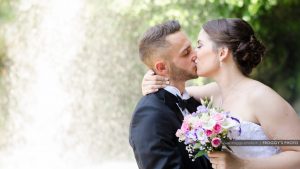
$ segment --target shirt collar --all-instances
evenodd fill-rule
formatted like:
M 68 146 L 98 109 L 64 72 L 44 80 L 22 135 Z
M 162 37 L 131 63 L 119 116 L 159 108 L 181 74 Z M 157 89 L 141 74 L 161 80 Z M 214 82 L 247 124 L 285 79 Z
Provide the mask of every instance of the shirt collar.
M 186 100 L 190 98 L 190 97 L 186 90 L 184 90 L 182 96 L 180 92 L 176 87 L 172 86 L 166 86 L 164 89 L 169 92 L 176 96 L 177 95 L 183 99 L 184 100 Z

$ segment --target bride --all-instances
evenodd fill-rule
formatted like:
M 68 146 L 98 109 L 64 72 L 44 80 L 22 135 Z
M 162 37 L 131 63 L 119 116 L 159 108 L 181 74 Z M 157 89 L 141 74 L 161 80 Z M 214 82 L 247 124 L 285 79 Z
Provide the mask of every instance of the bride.
M 296 113 L 290 105 L 285 100 L 269 87 L 259 82 L 248 77 L 254 67 L 260 63 L 264 54 L 265 48 L 256 38 L 253 30 L 249 24 L 241 19 L 220 19 L 209 21 L 203 25 L 198 37 L 196 52 L 197 56 L 196 62 L 198 76 L 212 78 L 215 82 L 202 86 L 194 86 L 187 88 L 188 93 L 193 97 L 197 99 L 213 96 L 215 106 L 222 107 L 224 110 L 232 112 L 232 116 L 238 117 L 241 121 L 242 135 L 235 139 L 246 140 L 300 140 L 300 120 Z M 269 146 L 260 147 L 234 146 L 233 153 L 226 151 L 208 153 L 213 168 L 224 169 L 238 169 L 242 168 L 249 169 L 295 169 L 300 167 L 300 146 L 279 146 L 281 147 Z M 156 75 L 150 69 L 144 77 L 142 86 L 144 95 L 154 92 L 168 84 L 164 77 Z

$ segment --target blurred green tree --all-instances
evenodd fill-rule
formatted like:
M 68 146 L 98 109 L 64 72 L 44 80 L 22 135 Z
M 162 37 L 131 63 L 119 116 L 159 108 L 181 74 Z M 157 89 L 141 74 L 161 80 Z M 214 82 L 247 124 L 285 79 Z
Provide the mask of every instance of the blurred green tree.
M 0 97 L 0 110 L 1 114 L 0 119 L 0 129 L 3 129 L 4 124 L 5 126 L 5 121 L 8 115 L 7 106 L 7 100 L 8 100 L 6 92 L 6 88 L 5 84 L 2 79 L 6 72 L 7 54 L 6 46 L 4 36 L 4 26 L 8 21 L 12 21 L 14 17 L 13 12 L 13 3 L 17 1 L 13 0 L 0 0 Z M 2 141 L 6 139 L 0 139 L 0 146 L 2 145 Z M 0 135 L 2 132 L 2 130 L 0 130 Z
M 173 19 L 179 20 L 183 27 L 194 43 L 196 42 L 196 39 L 201 26 L 207 20 L 218 18 L 230 18 L 235 17 L 242 18 L 250 23 L 254 28 L 257 35 L 265 44 L 268 50 L 262 64 L 252 73 L 252 77 L 270 86 L 291 103 L 294 104 L 299 100 L 300 88 L 300 75 L 299 58 L 297 55 L 300 51 L 298 38 L 300 38 L 299 27 L 300 29 L 300 2 L 297 0 L 245 0 L 241 1 L 239 0 L 146 0 L 144 1 L 132 0 L 131 7 L 119 13 L 123 19 L 125 24 L 124 29 L 129 42 L 137 44 L 139 36 L 150 26 L 160 23 L 166 20 Z M 138 58 L 135 53 L 135 59 Z M 145 72 L 139 72 L 143 74 Z
M 14 17 L 13 12 L 13 3 L 17 1 L 13 0 L 0 0 L 0 79 L 2 79 L 3 72 L 4 74 L 5 72 L 5 62 L 7 61 L 6 50 L 5 42 L 4 37 L 4 24 L 8 22 L 9 21 L 13 20 Z

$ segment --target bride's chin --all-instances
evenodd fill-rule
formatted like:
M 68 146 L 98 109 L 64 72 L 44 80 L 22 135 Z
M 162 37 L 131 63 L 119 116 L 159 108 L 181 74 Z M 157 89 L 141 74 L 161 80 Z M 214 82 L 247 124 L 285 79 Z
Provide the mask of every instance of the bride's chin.
M 208 75 L 207 74 L 203 72 L 197 71 L 197 76 L 200 77 L 208 77 Z
M 196 74 L 199 76 L 203 76 L 203 72 L 202 72 L 198 69 L 197 68 Z

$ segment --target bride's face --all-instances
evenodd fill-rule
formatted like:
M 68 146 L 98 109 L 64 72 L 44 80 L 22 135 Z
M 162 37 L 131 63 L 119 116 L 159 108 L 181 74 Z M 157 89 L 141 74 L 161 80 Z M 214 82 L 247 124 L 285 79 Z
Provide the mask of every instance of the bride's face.
M 198 38 L 196 51 L 197 57 L 196 61 L 197 67 L 197 75 L 200 76 L 207 77 L 211 77 L 218 71 L 220 64 L 219 60 L 217 56 L 217 50 L 214 46 L 214 42 L 210 40 L 210 39 L 207 33 L 202 29 L 199 34 Z

